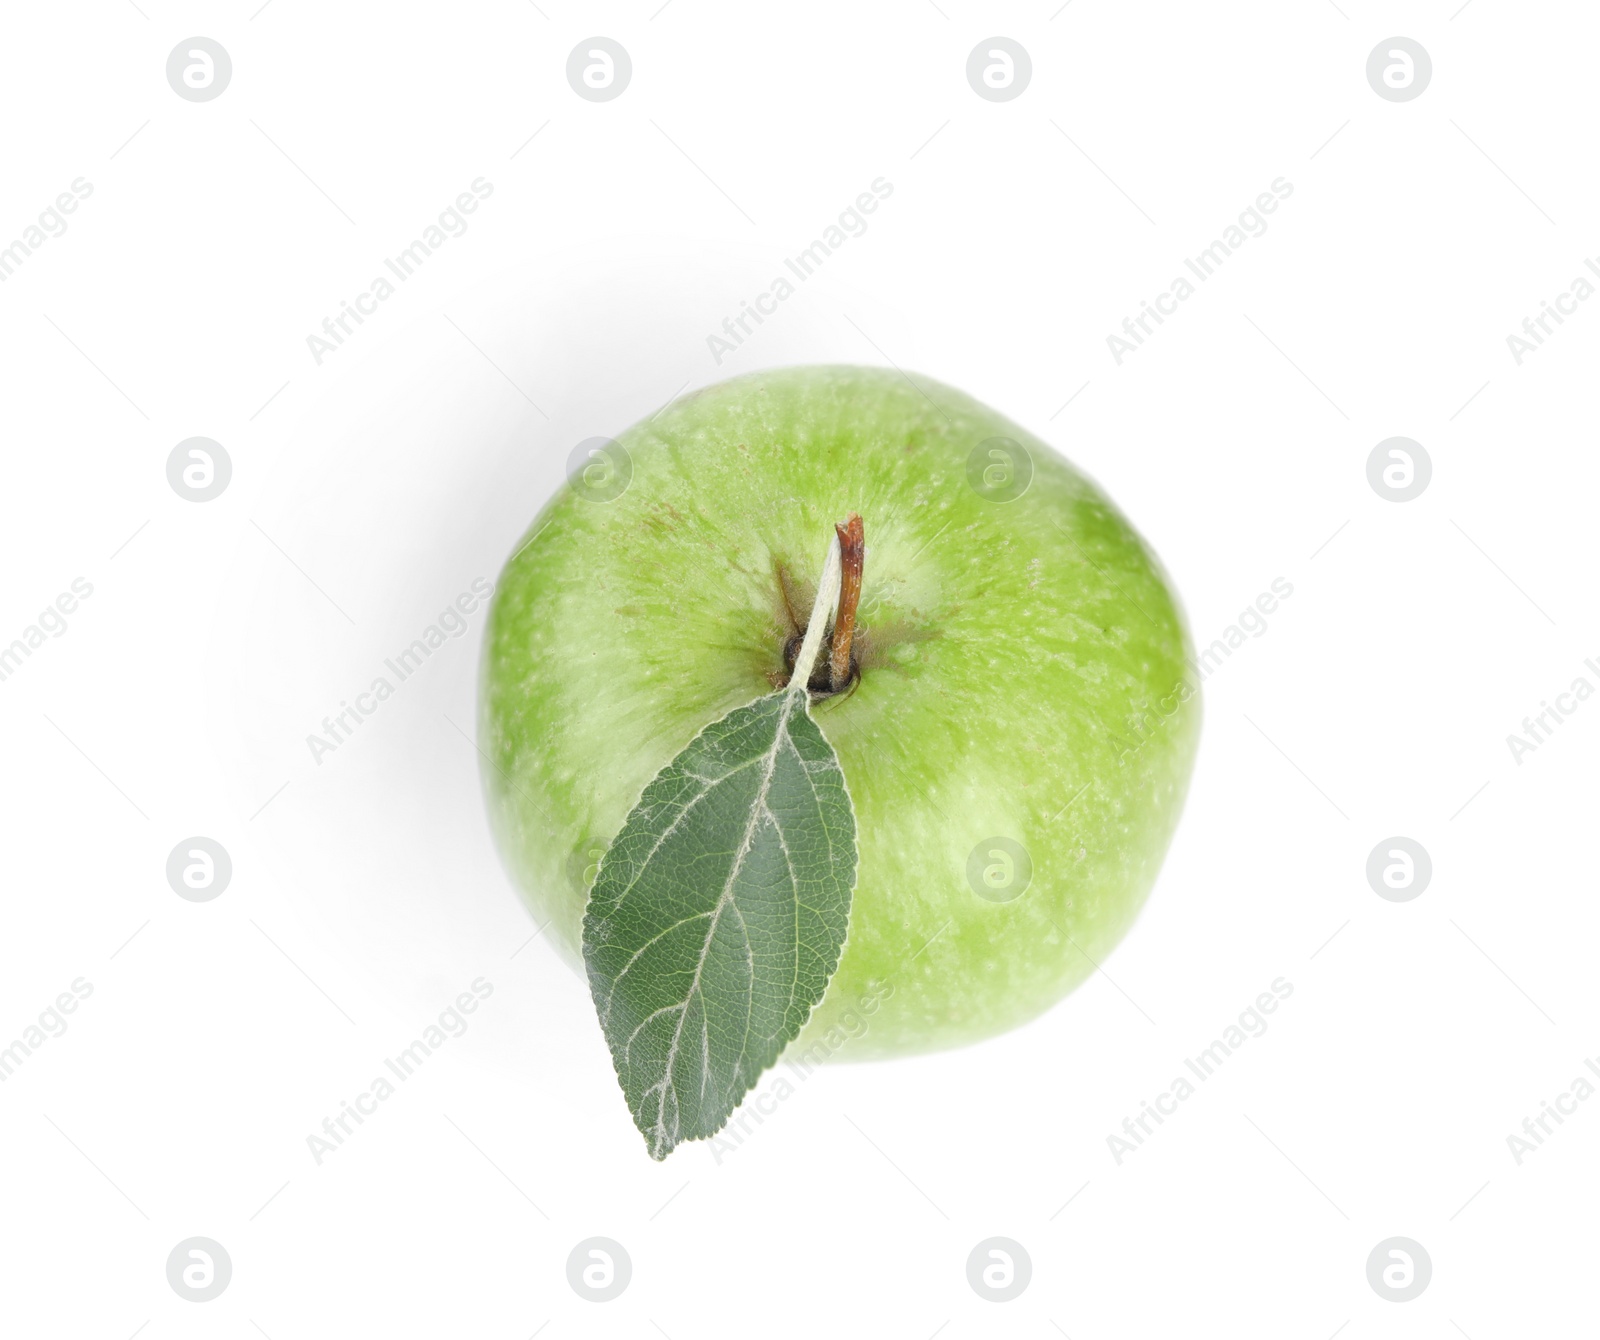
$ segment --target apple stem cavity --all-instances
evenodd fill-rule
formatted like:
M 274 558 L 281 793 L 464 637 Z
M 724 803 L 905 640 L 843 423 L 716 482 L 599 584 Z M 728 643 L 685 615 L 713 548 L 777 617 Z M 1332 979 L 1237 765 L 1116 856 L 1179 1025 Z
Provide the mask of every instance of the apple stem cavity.
M 837 532 L 831 540 L 813 607 L 801 645 L 796 655 L 788 691 L 803 695 L 808 692 L 808 686 L 823 640 L 829 614 L 839 596 L 841 587 L 841 541 Z
M 852 672 L 851 653 L 857 608 L 860 596 L 864 564 L 864 530 L 861 515 L 852 512 L 845 523 L 835 527 L 839 547 L 841 568 L 839 602 L 834 624 L 830 654 L 829 679 L 831 692 L 838 693 L 848 684 Z

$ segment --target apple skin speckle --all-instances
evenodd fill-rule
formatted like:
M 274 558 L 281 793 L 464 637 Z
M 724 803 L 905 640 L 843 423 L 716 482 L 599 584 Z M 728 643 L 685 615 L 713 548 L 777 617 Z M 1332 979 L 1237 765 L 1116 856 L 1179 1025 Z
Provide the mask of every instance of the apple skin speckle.
M 851 690 L 815 703 L 814 717 L 839 756 L 857 815 L 860 862 L 846 947 L 826 994 L 791 1052 L 860 1060 L 960 1045 L 1015 1027 L 1051 1007 L 1102 963 L 1142 908 L 1178 820 L 1198 744 L 1201 699 L 1182 611 L 1154 554 L 1098 488 L 1031 434 L 949 386 L 879 368 L 813 367 L 754 374 L 694 393 L 617 438 L 632 462 L 632 480 L 619 498 L 598 503 L 565 486 L 533 521 L 499 580 L 487 628 L 479 730 L 491 824 L 513 882 L 554 945 L 581 972 L 581 921 L 595 862 L 649 781 L 707 723 L 771 690 L 790 629 L 777 576 L 780 569 L 814 581 L 835 522 L 859 511 L 867 540 L 860 618 L 863 672 Z M 971 484 L 975 449 L 995 438 L 1022 445 L 1033 471 L 1022 496 L 994 502 Z M 1018 843 L 1030 867 L 1020 893 L 1018 874 L 991 839 Z

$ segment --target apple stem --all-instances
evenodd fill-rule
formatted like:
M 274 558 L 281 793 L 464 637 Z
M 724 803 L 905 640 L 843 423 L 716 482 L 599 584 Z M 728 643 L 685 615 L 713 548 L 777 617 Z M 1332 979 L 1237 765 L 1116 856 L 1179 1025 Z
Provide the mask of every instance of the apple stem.
M 838 610 L 835 620 L 830 656 L 830 689 L 836 693 L 845 687 L 851 674 L 851 652 L 857 608 L 860 596 L 864 564 L 864 530 L 861 515 L 852 511 L 844 525 L 835 525 L 840 548 L 841 574 Z
M 831 540 L 813 607 L 800 648 L 796 655 L 789 685 L 790 693 L 805 694 L 824 638 L 828 616 L 840 592 L 841 576 L 841 543 L 837 533 Z

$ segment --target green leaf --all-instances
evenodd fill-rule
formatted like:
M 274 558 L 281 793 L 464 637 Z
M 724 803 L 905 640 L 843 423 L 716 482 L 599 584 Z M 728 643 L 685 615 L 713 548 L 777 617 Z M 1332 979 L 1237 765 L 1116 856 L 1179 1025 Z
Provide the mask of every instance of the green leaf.
M 582 945 L 592 992 L 626 1100 L 653 1158 L 662 1159 L 681 1141 L 712 1136 L 800 1029 L 824 993 L 845 941 L 857 861 L 854 813 L 837 756 L 809 714 L 803 678 L 793 687 L 741 707 L 704 729 L 647 787 L 604 857 L 585 914 Z

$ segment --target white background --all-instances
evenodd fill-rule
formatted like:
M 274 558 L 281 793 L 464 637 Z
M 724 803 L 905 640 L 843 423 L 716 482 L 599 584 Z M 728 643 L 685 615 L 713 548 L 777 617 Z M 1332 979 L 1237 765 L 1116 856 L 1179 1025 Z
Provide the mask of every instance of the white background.
M 1593 592 L 1595 303 L 1517 365 L 1505 341 L 1600 250 L 1593 158 L 1595 18 L 1583 4 L 1286 2 L 1231 5 L 883 0 L 879 3 L 349 4 L 90 2 L 5 7 L 0 246 L 82 176 L 94 193 L 0 288 L 0 431 L 6 444 L 0 642 L 83 577 L 94 593 L 0 688 L 5 849 L 0 1046 L 82 977 L 94 993 L 0 1085 L 0 1331 L 20 1336 L 904 1336 L 1531 1336 L 1591 1328 L 1600 1102 L 1586 1102 L 1518 1165 L 1506 1140 L 1600 1055 L 1592 831 L 1596 700 L 1518 764 L 1505 739 L 1600 656 Z M 1045 437 L 1105 486 L 1168 564 L 1203 646 L 1281 576 L 1294 594 L 1207 682 L 1204 740 L 1187 812 L 1147 912 L 1098 977 L 1029 1028 L 961 1052 L 815 1072 L 732 1153 L 691 1145 L 655 1166 L 629 1122 L 584 986 L 534 932 L 488 841 L 471 738 L 480 616 L 320 767 L 304 739 L 477 578 L 492 578 L 582 437 L 615 434 L 682 390 L 766 365 L 890 361 L 954 383 Z M 720 367 L 705 340 L 879 176 L 895 188 L 869 226 Z M 1280 176 L 1293 196 L 1137 353 L 1116 364 L 1105 340 Z M 1119 1166 L 1106 1140 L 1279 976 L 1294 994 L 1215 1077 Z M 456 1037 L 319 1166 L 306 1141 L 477 977 L 494 992 Z M 319 367 L 306 340 L 480 176 L 494 191 L 456 236 Z M 997 32 L 1029 50 L 1033 81 L 1013 102 L 983 101 L 965 80 L 967 53 Z M 1432 854 L 1433 882 L 1414 902 L 1381 901 L 1364 876 L 1369 851 L 1399 833 Z M 233 81 L 214 102 L 183 101 L 165 81 L 167 53 L 196 33 L 228 49 Z M 613 102 L 583 101 L 565 80 L 567 53 L 594 33 L 624 44 L 634 77 Z M 1386 102 L 1366 82 L 1367 53 L 1395 33 L 1429 50 L 1433 82 L 1414 102 Z M 165 880 L 167 853 L 194 834 L 228 849 L 233 881 L 214 902 L 181 901 Z M 591 1235 L 624 1244 L 634 1278 L 616 1302 L 593 1304 L 567 1286 L 567 1253 Z M 989 1303 L 967 1285 L 967 1253 L 996 1234 L 1025 1246 L 1034 1279 L 1016 1302 Z M 234 476 L 214 502 L 180 499 L 164 473 L 174 444 L 200 434 L 226 446 Z M 1365 477 L 1372 446 L 1400 434 L 1425 445 L 1434 477 L 1415 502 L 1385 501 Z M 226 1247 L 234 1275 L 215 1302 L 179 1298 L 164 1274 L 173 1245 L 199 1234 Z M 1382 1299 L 1365 1279 L 1369 1251 L 1396 1234 L 1424 1245 L 1434 1276 L 1415 1302 Z

